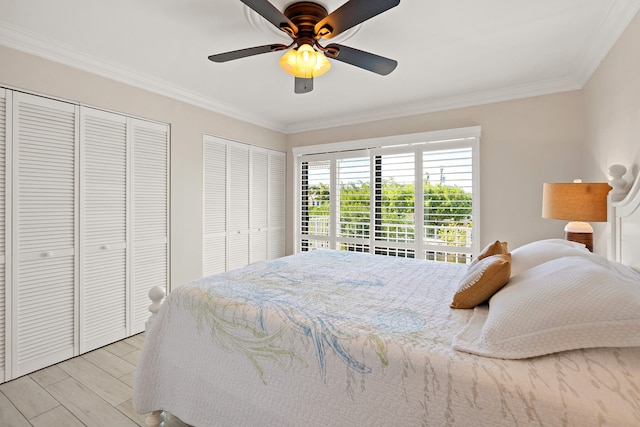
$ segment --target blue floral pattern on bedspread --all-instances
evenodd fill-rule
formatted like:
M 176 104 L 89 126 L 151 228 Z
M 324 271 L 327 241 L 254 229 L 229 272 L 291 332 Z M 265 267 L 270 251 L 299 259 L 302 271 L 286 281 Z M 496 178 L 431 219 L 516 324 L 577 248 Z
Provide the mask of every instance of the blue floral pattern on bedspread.
M 228 351 L 236 352 L 247 358 L 255 368 L 262 381 L 266 383 L 264 367 L 266 361 L 285 367 L 292 363 L 307 363 L 290 336 L 297 336 L 304 343 L 302 348 L 313 348 L 322 380 L 326 382 L 328 354 L 337 357 L 352 371 L 364 374 L 388 365 L 387 344 L 390 339 L 414 345 L 428 345 L 438 341 L 438 330 L 430 330 L 424 310 L 423 296 L 415 293 L 421 288 L 394 289 L 394 282 L 398 274 L 414 274 L 415 269 L 429 269 L 434 273 L 433 282 L 438 283 L 438 274 L 447 274 L 450 282 L 451 269 L 434 269 L 433 262 L 420 262 L 359 253 L 319 250 L 292 256 L 205 278 L 174 291 L 173 298 L 193 315 L 202 331 L 208 331 L 219 346 Z M 363 345 L 372 348 L 378 360 L 365 360 L 357 351 Z

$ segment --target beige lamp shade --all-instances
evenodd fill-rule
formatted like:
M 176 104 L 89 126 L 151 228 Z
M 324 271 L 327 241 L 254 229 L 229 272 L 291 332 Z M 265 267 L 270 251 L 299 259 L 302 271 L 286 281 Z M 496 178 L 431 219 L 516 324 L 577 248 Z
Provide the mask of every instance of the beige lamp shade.
M 606 183 L 544 183 L 543 190 L 542 217 L 544 218 L 573 221 L 596 222 L 603 222 L 607 221 L 607 195 L 612 188 Z

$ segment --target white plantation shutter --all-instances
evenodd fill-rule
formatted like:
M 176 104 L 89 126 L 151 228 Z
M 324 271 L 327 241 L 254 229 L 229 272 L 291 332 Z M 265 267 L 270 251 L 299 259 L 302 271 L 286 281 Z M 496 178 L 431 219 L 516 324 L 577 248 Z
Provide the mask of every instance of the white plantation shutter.
M 268 255 L 267 250 L 268 235 L 269 193 L 269 155 L 268 151 L 251 147 L 251 161 L 250 165 L 251 181 L 250 216 L 251 221 L 250 242 L 250 262 L 252 263 L 267 260 Z
M 414 196 L 415 176 L 415 152 L 394 154 L 384 154 L 372 156 L 372 167 L 374 171 L 375 179 L 374 191 L 376 203 L 374 208 L 375 214 L 374 238 L 376 245 L 375 253 L 380 254 L 414 258 L 415 254 L 415 248 L 405 246 L 415 242 L 415 223 L 416 209 Z M 387 242 L 393 242 L 392 249 L 388 247 Z
M 331 144 L 330 150 L 327 145 L 294 148 L 293 153 L 296 158 L 296 197 L 295 204 L 298 226 L 296 233 L 296 251 L 306 251 L 321 248 L 369 252 L 384 255 L 463 263 L 471 262 L 471 253 L 479 251 L 477 235 L 479 188 L 478 162 L 480 127 L 465 128 Z
M 473 151 L 470 146 L 432 150 L 423 153 L 424 211 L 424 257 L 431 259 L 449 260 L 463 263 L 470 259 L 472 239 L 471 226 L 471 196 L 473 192 Z M 445 197 L 439 189 L 443 187 L 454 188 L 460 190 Z
M 341 249 L 347 249 L 360 252 L 369 252 L 370 225 L 371 207 L 370 198 L 371 180 L 370 161 L 368 153 L 358 154 L 354 153 L 347 157 L 337 159 L 336 172 L 337 178 L 335 192 L 337 196 L 336 232 L 337 236 L 337 243 Z
M 270 152 L 269 157 L 269 199 L 268 210 L 269 214 L 268 251 L 268 259 L 273 259 L 285 256 L 285 195 L 286 157 L 285 153 L 275 152 Z
M 81 255 L 82 281 L 80 308 L 80 351 L 85 352 L 126 337 L 126 249 L 127 189 L 127 118 L 124 116 L 83 107 L 81 111 L 81 182 L 82 190 L 81 215 L 81 245 L 83 249 Z
M 7 113 L 6 90 L 0 88 L 0 382 L 4 382 L 6 378 L 5 373 L 5 341 L 7 337 L 5 321 L 7 312 L 5 308 L 6 302 L 5 296 L 7 291 L 6 286 L 7 282 L 6 277 L 7 271 L 6 267 L 7 259 L 7 241 L 6 237 L 7 213 L 6 188 L 7 182 L 6 178 L 7 136 Z
M 229 246 L 228 253 L 228 269 L 230 270 L 245 266 L 249 263 L 249 146 L 241 144 L 228 144 L 228 150 L 229 162 L 228 207 L 229 211 L 228 220 L 228 242 Z
M 133 254 L 131 266 L 132 326 L 130 333 L 142 332 L 149 315 L 147 308 L 149 304 L 148 293 L 153 286 L 167 287 L 168 279 L 168 146 L 169 131 L 168 126 L 131 118 L 132 179 L 132 248 Z
M 226 210 L 227 198 L 226 194 L 227 180 L 227 145 L 226 141 L 213 137 L 205 136 L 203 143 L 203 232 L 203 275 L 205 276 L 226 271 L 226 251 L 227 247 L 226 232 Z
M 76 172 L 76 152 L 78 137 L 76 129 L 76 106 L 20 93 L 15 93 L 13 110 L 14 208 L 14 257 L 17 267 L 14 272 L 13 311 L 13 377 L 47 365 L 58 362 L 74 355 L 74 337 L 76 278 Z
M 299 243 L 301 250 L 305 251 L 320 248 L 329 248 L 332 235 L 331 218 L 332 181 L 332 161 L 323 156 L 308 156 L 300 161 L 301 183 L 298 194 L 300 206 L 300 213 L 301 217 L 299 233 L 300 239 Z

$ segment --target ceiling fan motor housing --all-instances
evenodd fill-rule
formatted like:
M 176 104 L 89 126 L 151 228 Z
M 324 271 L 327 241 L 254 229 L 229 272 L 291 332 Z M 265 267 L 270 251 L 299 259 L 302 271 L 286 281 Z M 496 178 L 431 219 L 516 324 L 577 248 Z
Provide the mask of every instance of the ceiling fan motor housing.
M 297 33 L 293 36 L 298 47 L 307 44 L 314 46 L 319 38 L 330 33 L 331 29 L 326 26 L 322 28 L 318 35 L 315 30 L 316 24 L 326 17 L 328 13 L 324 7 L 314 2 L 297 2 L 290 5 L 285 9 L 284 14 L 288 19 L 296 25 L 298 29 Z

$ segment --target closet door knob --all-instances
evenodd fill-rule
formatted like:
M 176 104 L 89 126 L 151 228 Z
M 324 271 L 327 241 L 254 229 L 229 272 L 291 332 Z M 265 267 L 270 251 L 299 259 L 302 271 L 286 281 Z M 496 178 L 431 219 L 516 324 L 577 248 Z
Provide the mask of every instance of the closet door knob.
M 44 257 L 50 257 L 54 254 L 50 251 L 45 251 L 47 252 L 43 252 L 42 255 Z
M 108 250 L 110 247 L 110 245 L 102 245 L 101 249 L 104 250 Z

